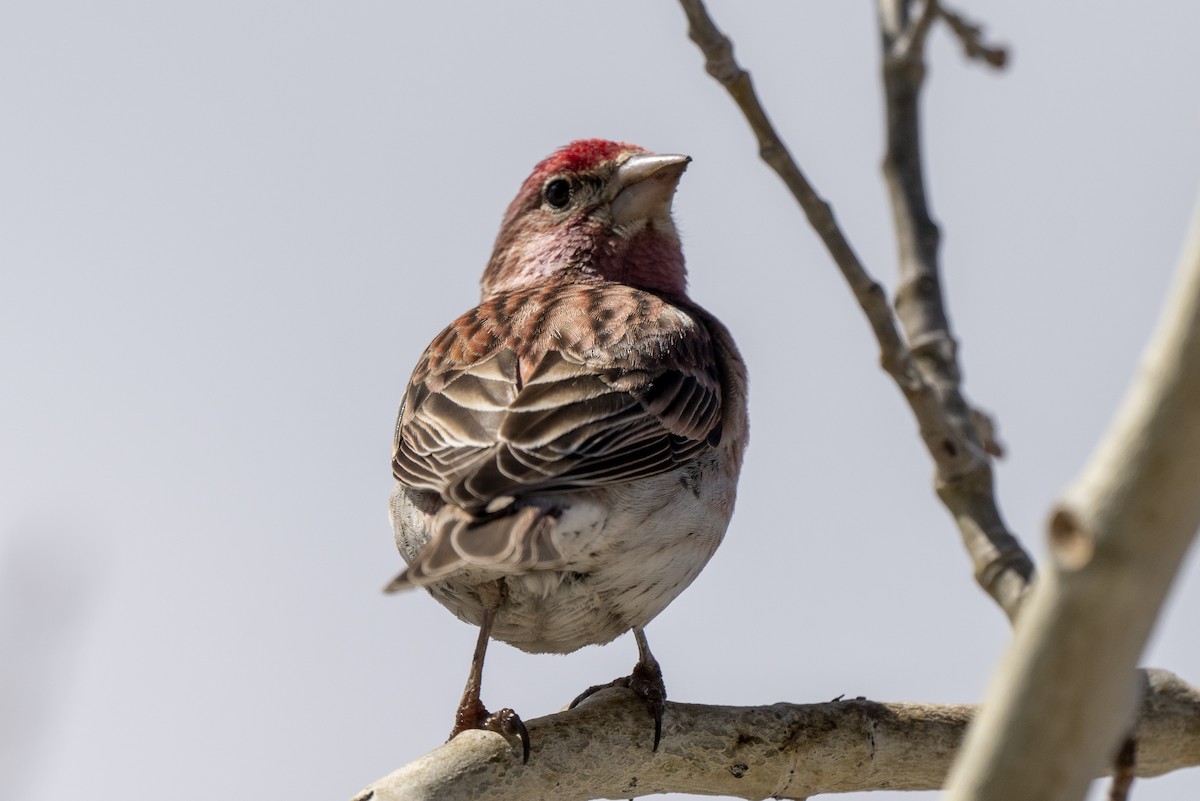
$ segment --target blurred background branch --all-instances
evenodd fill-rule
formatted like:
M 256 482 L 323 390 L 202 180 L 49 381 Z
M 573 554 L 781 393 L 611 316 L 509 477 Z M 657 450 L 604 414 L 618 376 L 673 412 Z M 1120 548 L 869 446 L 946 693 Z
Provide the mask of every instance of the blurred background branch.
M 952 801 L 999 801 L 1016 797 L 1031 801 L 1071 801 L 1082 798 L 1098 765 L 1114 759 L 1136 712 L 1135 668 L 1168 592 L 1200 525 L 1200 286 L 1200 206 L 1198 202 L 1163 312 L 1125 399 L 1088 463 L 1055 509 L 1049 523 L 1050 556 L 1018 624 L 1013 641 L 993 677 L 978 724 L 972 728 L 961 762 L 955 769 L 946 795 Z M 1137 741 L 1137 756 L 1142 759 L 1142 741 Z

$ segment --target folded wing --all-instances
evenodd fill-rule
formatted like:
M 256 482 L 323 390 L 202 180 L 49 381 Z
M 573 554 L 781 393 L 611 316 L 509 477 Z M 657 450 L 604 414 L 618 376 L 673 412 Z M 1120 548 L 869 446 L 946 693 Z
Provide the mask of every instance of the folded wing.
M 494 299 L 455 322 L 431 345 L 413 377 L 398 423 L 393 460 L 395 478 L 410 487 L 437 492 L 446 502 L 481 514 L 498 499 L 548 491 L 627 482 L 673 470 L 719 441 L 721 414 L 720 378 L 710 335 L 695 317 L 659 297 L 621 286 L 569 286 Z

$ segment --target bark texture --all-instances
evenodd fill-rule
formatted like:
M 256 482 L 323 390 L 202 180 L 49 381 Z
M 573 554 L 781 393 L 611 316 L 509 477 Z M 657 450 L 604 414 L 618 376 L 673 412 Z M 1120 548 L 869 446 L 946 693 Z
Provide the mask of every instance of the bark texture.
M 534 747 L 528 764 L 522 765 L 519 749 L 494 732 L 470 731 L 362 790 L 355 801 L 508 801 L 568 801 L 596 798 L 630 798 L 666 792 L 740 797 L 801 799 L 823 793 L 877 790 L 929 790 L 941 787 L 974 711 L 973 706 L 877 702 L 859 699 L 802 705 L 780 703 L 763 707 L 731 707 L 668 703 L 663 738 L 657 754 L 651 751 L 652 728 L 644 703 L 627 690 L 613 689 L 599 693 L 576 709 L 527 722 Z M 1200 691 L 1165 671 L 1143 671 L 1144 697 L 1138 735 L 1137 775 L 1147 777 L 1200 764 Z

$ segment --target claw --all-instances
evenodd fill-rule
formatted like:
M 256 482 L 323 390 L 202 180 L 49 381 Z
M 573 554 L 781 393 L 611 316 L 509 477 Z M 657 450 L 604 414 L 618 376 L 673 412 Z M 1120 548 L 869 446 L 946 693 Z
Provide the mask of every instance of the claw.
M 619 678 L 609 683 L 590 687 L 575 698 L 567 708 L 573 709 L 586 699 L 601 690 L 613 687 L 621 687 L 631 689 L 641 697 L 652 716 L 654 723 L 654 734 L 652 751 L 656 752 L 661 741 L 663 716 L 665 709 L 666 690 L 660 667 L 649 650 L 644 635 L 640 629 L 634 629 L 638 644 L 640 657 L 629 676 Z
M 497 732 L 503 736 L 511 742 L 518 738 L 522 746 L 523 764 L 528 764 L 531 748 L 530 737 L 526 726 L 521 718 L 510 708 L 505 708 L 489 716 L 484 722 L 482 728 Z
M 596 685 L 589 687 L 573 699 L 568 706 L 568 709 L 573 709 L 589 697 L 602 690 L 614 687 L 630 688 L 630 678 L 629 676 L 616 679 L 606 684 Z
M 503 736 L 511 743 L 515 741 L 520 741 L 524 765 L 528 763 L 531 749 L 531 742 L 527 727 L 517 713 L 508 707 L 490 715 L 485 707 L 476 700 L 472 705 L 465 704 L 459 708 L 456 717 L 456 724 L 448 740 L 465 731 L 474 730 L 485 730 L 495 732 Z
M 629 680 L 629 687 L 641 696 L 652 716 L 654 721 L 654 737 L 652 751 L 656 752 L 661 741 L 662 723 L 665 706 L 666 691 L 660 668 L 657 662 L 646 663 L 639 661 L 635 666 Z

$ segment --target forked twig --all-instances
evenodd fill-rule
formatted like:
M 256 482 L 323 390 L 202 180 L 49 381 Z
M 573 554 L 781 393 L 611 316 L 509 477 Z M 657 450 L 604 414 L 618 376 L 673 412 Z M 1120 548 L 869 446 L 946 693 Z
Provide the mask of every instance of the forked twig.
M 944 311 L 936 265 L 937 230 L 927 214 L 917 132 L 917 101 L 923 74 L 922 46 L 936 13 L 942 13 L 935 0 L 925 0 L 915 21 L 909 22 L 906 2 L 882 0 L 881 5 L 895 7 L 894 15 L 881 8 L 881 21 L 895 17 L 895 28 L 885 27 L 885 82 L 888 88 L 889 143 L 885 169 L 892 192 L 901 257 L 901 282 L 897 298 L 898 315 L 906 330 L 902 336 L 883 287 L 867 272 L 838 225 L 829 204 L 820 197 L 795 162 L 770 121 L 754 89 L 749 74 L 734 60 L 732 42 L 716 27 L 701 0 L 679 0 L 689 20 L 689 36 L 706 56 L 706 70 L 726 88 L 757 136 L 761 158 L 782 178 L 830 253 L 867 318 L 880 348 L 880 363 L 905 396 L 936 468 L 938 493 L 956 521 L 974 565 L 977 580 L 1012 620 L 1016 615 L 1033 572 L 1033 562 L 1005 525 L 995 501 L 989 451 L 996 449 L 994 437 L 983 440 L 973 425 L 978 415 L 962 397 L 954 343 Z
M 965 55 L 969 58 L 982 61 L 995 68 L 1002 68 L 1007 65 L 1008 55 L 1007 48 L 1001 45 L 990 45 L 984 41 L 982 26 L 968 21 L 958 13 L 948 9 L 942 4 L 938 2 L 938 14 L 960 41 Z

